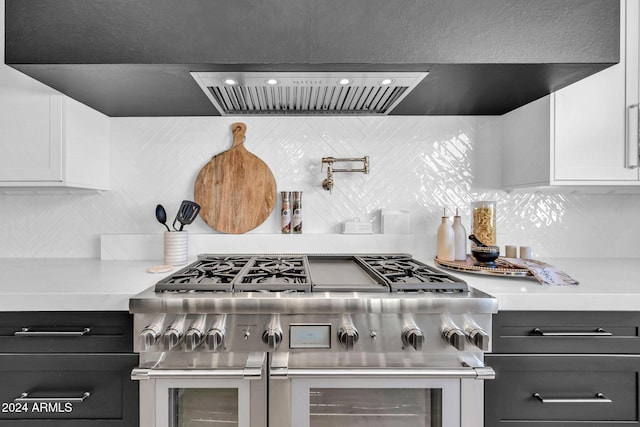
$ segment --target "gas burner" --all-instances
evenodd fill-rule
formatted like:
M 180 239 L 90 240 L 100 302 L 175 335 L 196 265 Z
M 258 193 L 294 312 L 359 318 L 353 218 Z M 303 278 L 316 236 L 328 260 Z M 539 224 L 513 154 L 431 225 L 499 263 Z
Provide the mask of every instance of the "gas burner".
M 291 291 L 310 292 L 311 288 L 308 272 L 308 265 L 304 256 L 277 256 L 273 257 L 257 257 L 251 260 L 242 273 L 234 283 L 234 292 L 252 292 L 261 291 L 274 292 Z
M 198 291 L 218 291 L 231 292 L 233 281 L 251 258 L 244 256 L 232 256 L 200 255 L 197 261 L 182 269 L 157 283 L 155 289 L 156 291 L 167 292 Z
M 288 277 L 276 274 L 268 274 L 264 275 L 256 275 L 250 276 L 250 275 L 243 277 L 242 283 L 267 284 L 267 285 L 280 284 L 289 284 L 304 283 L 304 281 L 297 278 L 292 277 Z
M 377 273 L 381 275 L 389 282 L 392 291 L 409 291 L 442 292 L 449 291 L 468 292 L 470 287 L 463 281 L 434 268 L 426 265 L 408 256 L 399 255 L 379 256 L 373 256 L 362 256 L 361 259 Z

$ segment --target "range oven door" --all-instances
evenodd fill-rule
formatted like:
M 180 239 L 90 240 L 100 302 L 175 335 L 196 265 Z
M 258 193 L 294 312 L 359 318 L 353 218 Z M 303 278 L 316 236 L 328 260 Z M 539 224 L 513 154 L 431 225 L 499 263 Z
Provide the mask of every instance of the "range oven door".
M 195 356 L 200 358 L 215 357 L 215 361 L 206 367 L 202 367 L 202 359 L 194 366 L 177 367 L 177 363 L 168 364 L 166 360 L 160 360 L 152 367 L 147 363 L 132 371 L 132 379 L 140 381 L 140 427 L 266 427 L 267 412 L 266 414 L 266 353 L 241 353 L 207 356 L 203 353 Z
M 285 353 L 274 355 L 270 370 L 270 394 L 279 396 L 280 400 L 269 402 L 270 425 L 297 427 L 335 427 L 339 426 L 368 427 L 483 427 L 483 379 L 495 378 L 493 369 L 483 366 L 474 367 L 464 366 L 455 367 L 431 366 L 399 366 L 386 360 L 382 363 L 362 363 L 362 359 L 354 364 L 356 358 L 334 360 L 336 367 L 316 367 L 312 364 L 294 367 Z M 392 355 L 377 355 L 385 359 L 393 358 Z M 305 358 L 304 364 L 310 360 Z

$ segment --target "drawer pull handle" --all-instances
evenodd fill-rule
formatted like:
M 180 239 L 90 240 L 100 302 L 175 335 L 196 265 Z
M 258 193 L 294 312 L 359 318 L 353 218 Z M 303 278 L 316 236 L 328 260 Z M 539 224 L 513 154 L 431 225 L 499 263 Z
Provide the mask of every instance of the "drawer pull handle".
M 29 397 L 29 392 L 24 392 L 20 394 L 20 396 L 14 399 L 14 402 L 19 403 L 44 402 L 68 402 L 79 403 L 84 401 L 92 394 L 88 391 L 85 391 L 82 396 L 78 397 Z
M 545 398 L 538 393 L 534 393 L 533 397 L 543 403 L 612 403 L 611 399 L 605 397 L 602 393 L 598 393 L 592 398 Z
M 628 107 L 628 128 L 625 140 L 626 145 L 625 160 L 625 168 L 632 169 L 637 169 L 640 165 L 640 159 L 639 155 L 640 147 L 640 104 L 633 104 Z M 632 109 L 636 109 L 636 114 L 631 113 Z
M 608 336 L 612 336 L 612 333 L 608 332 L 601 328 L 597 328 L 593 331 L 581 332 L 573 331 L 575 332 L 545 332 L 537 327 L 532 330 L 531 335 L 543 336 L 558 337 L 585 337 Z
M 80 331 L 35 331 L 25 327 L 18 331 L 14 332 L 14 336 L 45 337 L 71 337 L 88 335 L 91 331 L 91 328 L 87 327 Z

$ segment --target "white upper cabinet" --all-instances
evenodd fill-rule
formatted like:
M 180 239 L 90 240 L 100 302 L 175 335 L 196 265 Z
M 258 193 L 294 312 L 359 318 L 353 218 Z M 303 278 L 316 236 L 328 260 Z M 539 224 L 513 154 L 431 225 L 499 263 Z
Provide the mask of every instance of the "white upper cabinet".
M 70 192 L 77 190 L 107 190 L 109 183 L 109 118 L 102 114 L 60 93 L 0 62 L 0 194 L 35 190 L 47 192 L 55 191 Z M 4 1 L 0 0 L 0 56 L 4 58 Z
M 4 89 L 0 87 L 0 149 L 3 154 L 0 158 L 0 193 L 10 193 L 19 188 L 29 188 L 45 190 L 61 189 L 74 190 L 107 190 L 109 185 L 109 153 L 108 149 L 109 127 L 108 117 L 76 101 L 61 94 L 29 91 L 5 93 Z
M 505 189 L 541 187 L 623 187 L 640 186 L 640 174 L 638 166 L 638 112 L 640 69 L 638 54 L 639 46 L 640 0 L 621 0 L 621 24 L 620 63 L 504 115 L 503 131 L 502 182 Z

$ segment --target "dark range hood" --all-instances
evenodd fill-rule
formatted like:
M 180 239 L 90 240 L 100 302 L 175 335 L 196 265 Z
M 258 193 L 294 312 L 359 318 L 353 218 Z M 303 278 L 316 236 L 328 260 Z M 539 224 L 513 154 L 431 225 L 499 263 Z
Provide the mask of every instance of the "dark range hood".
M 500 115 L 619 62 L 620 7 L 617 1 L 605 0 L 269 0 L 6 0 L 5 62 L 26 74 L 110 116 L 214 116 L 223 114 L 332 115 L 344 114 L 393 115 Z M 399 81 L 407 75 L 418 76 L 414 82 L 389 91 L 381 81 Z M 356 80 L 372 74 L 376 79 L 357 86 Z M 237 78 L 236 83 L 225 88 L 223 81 Z M 265 84 L 255 84 L 247 84 L 255 76 Z M 219 104 L 228 103 L 226 110 L 214 102 L 217 95 Z

